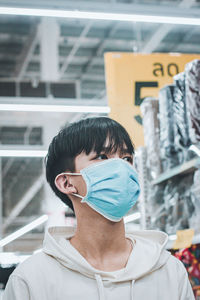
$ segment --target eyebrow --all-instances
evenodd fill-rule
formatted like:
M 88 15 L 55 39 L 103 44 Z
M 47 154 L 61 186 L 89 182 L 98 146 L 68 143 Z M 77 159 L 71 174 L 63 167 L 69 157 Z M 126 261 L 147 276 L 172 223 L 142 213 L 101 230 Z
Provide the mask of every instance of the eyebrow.
M 122 148 L 124 149 L 120 149 L 120 153 L 123 154 L 127 154 L 127 153 L 132 155 L 134 153 L 130 153 L 127 148 Z M 102 147 L 101 151 L 100 152 L 100 153 L 103 152 L 107 153 L 111 152 L 110 149 L 110 147 Z

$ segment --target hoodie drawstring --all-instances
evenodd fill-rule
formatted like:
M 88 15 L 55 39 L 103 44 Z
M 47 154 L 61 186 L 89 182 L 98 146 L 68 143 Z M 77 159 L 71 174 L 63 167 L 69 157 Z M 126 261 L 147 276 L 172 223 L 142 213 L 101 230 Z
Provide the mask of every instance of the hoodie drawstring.
M 131 285 L 131 300 L 135 299 L 134 298 L 133 293 L 133 291 L 135 280 L 132 280 Z
M 102 279 L 100 275 L 99 274 L 95 274 L 95 280 L 96 278 L 99 294 L 99 300 L 105 300 L 106 298 L 105 299 L 104 287 Z M 131 300 L 134 300 L 134 297 L 133 292 L 135 280 L 132 280 L 131 285 Z
M 96 278 L 99 294 L 99 300 L 106 300 L 105 296 L 103 283 L 100 275 L 96 274 L 95 275 L 95 280 Z

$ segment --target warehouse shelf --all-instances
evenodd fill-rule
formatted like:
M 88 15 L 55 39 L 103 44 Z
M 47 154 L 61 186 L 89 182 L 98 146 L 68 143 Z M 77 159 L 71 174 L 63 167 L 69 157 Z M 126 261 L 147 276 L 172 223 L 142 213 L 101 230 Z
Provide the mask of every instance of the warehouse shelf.
M 155 185 L 161 183 L 178 175 L 179 175 L 192 172 L 200 167 L 200 158 L 196 158 L 182 164 L 175 167 L 163 173 L 150 183 L 153 185 Z

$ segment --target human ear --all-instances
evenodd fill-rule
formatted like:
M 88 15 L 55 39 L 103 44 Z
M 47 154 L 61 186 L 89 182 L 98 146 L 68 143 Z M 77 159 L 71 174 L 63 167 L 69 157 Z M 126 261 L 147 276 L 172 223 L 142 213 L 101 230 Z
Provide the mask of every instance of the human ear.
M 77 193 L 77 190 L 73 184 L 71 184 L 70 179 L 70 175 L 68 175 L 61 173 L 56 176 L 55 181 L 54 181 L 56 186 L 59 191 L 67 195 L 74 194 L 72 193 Z

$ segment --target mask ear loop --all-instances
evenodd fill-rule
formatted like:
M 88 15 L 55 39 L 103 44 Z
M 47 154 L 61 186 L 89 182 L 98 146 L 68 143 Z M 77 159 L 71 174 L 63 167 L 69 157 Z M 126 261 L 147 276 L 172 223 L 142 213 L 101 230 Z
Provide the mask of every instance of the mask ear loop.
M 57 177 L 61 175 L 83 175 L 81 173 L 77 173 L 63 172 L 65 173 L 61 173 L 56 176 L 54 183 L 56 183 Z M 76 196 L 81 199 L 82 199 L 83 201 L 84 197 L 78 194 L 74 193 L 71 194 L 75 196 Z

